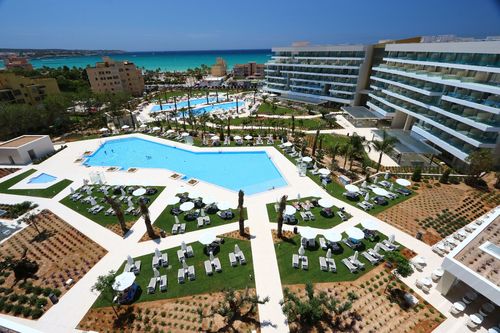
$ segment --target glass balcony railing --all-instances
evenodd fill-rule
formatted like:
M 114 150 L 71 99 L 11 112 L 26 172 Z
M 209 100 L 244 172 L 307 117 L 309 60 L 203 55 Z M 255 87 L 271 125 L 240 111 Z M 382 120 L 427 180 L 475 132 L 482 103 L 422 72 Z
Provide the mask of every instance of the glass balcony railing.
M 416 122 L 413 126 L 417 127 L 426 132 L 452 146 L 459 150 L 465 154 L 469 154 L 477 148 L 441 130 L 423 122 Z
M 387 58 L 393 58 L 407 60 L 446 63 L 480 66 L 491 67 L 500 67 L 500 54 L 486 54 L 458 53 L 418 52 L 389 51 L 386 55 Z

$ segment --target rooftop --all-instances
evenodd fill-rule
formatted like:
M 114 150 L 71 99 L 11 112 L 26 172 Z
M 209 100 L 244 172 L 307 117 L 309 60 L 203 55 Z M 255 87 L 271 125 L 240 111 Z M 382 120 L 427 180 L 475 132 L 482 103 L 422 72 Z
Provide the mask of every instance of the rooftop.
M 0 148 L 17 148 L 29 143 L 36 141 L 44 137 L 44 135 L 25 135 L 0 143 Z

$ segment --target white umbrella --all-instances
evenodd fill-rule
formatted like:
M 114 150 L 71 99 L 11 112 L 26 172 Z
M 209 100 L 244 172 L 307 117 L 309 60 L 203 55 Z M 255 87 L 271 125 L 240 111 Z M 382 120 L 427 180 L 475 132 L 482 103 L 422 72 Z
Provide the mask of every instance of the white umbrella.
M 250 140 L 254 138 L 250 135 L 246 135 L 244 138 L 247 140 Z
M 223 211 L 226 210 L 230 209 L 231 205 L 227 202 L 220 202 L 216 204 L 218 209 Z
M 374 179 L 373 183 L 378 183 L 378 176 L 375 176 Z
M 141 196 L 145 194 L 146 193 L 146 189 L 144 188 L 140 188 L 135 190 L 134 190 L 132 194 L 132 195 L 138 197 L 136 196 Z
M 121 194 L 122 196 L 126 196 L 126 193 L 124 189 L 122 188 L 120 188 Z
M 146 124 L 142 124 L 138 127 L 142 128 L 146 128 L 148 126 Z
M 409 180 L 401 178 L 397 179 L 396 178 L 396 183 L 402 186 L 407 187 L 411 185 L 411 182 Z
M 241 140 L 242 139 L 241 136 L 236 135 L 235 137 L 234 135 L 234 140 Z
M 325 176 L 330 174 L 330 170 L 329 170 L 325 168 L 322 168 L 318 170 L 318 173 Z
M 74 188 L 72 187 L 70 187 L 70 190 L 71 194 L 74 194 L 75 192 Z
M 123 272 L 123 273 L 115 277 L 112 287 L 115 291 L 123 291 L 130 287 L 134 282 L 136 277 L 134 273 L 132 272 Z
M 153 268 L 153 274 L 155 278 L 159 278 L 160 276 L 160 272 L 157 270 L 159 269 Z
M 176 196 L 172 197 L 171 197 L 167 199 L 166 204 L 168 205 L 172 205 L 176 204 L 180 202 L 180 197 Z
M 361 186 L 362 188 L 366 188 L 367 187 L 367 183 L 366 180 L 364 181 L 363 182 Z
M 300 246 L 298 252 L 299 255 L 302 256 L 305 254 L 305 250 L 303 246 Z
M 155 256 L 159 258 L 163 257 L 162 256 L 162 253 L 160 252 L 158 248 L 155 248 Z
M 212 141 L 216 141 L 220 140 L 219 136 L 212 136 L 211 139 Z
M 88 196 L 89 194 L 89 197 L 92 193 L 92 192 L 91 188 L 87 187 L 86 192 Z
M 390 178 L 390 173 L 388 172 L 386 172 L 384 176 L 384 179 L 387 180 Z
M 323 198 L 318 201 L 318 203 L 319 205 L 324 208 L 330 208 L 334 205 L 334 201 L 332 199 L 328 198 Z
M 374 248 L 374 252 L 377 253 L 379 252 L 380 248 L 380 243 L 377 243 Z
M 353 255 L 353 261 L 356 262 L 358 260 L 359 252 L 357 251 L 355 251 Z
M 182 260 L 183 271 L 184 270 L 185 272 L 188 268 L 188 266 L 185 260 Z
M 127 257 L 127 264 L 129 264 L 129 266 L 133 266 L 134 265 L 134 261 L 132 257 L 129 255 Z
M 159 127 L 153 127 L 152 130 L 155 131 L 159 131 L 162 129 Z
M 394 183 L 390 183 L 392 184 L 390 185 L 389 190 L 391 190 L 391 192 L 394 188 Z
M 283 146 L 284 147 L 290 147 L 294 145 L 289 141 L 288 141 L 284 143 Z
M 359 191 L 359 187 L 356 187 L 358 186 L 351 184 L 349 184 L 345 186 L 345 188 L 348 192 L 353 193 L 355 193 Z
M 210 204 L 214 203 L 216 200 L 215 201 L 214 197 L 207 195 L 202 198 L 202 202 L 207 205 Z
M 370 198 L 369 192 L 368 194 L 367 192 L 364 198 L 364 200 L 368 202 Z
M 364 234 L 362 230 L 356 227 L 349 227 L 346 231 L 347 235 L 351 238 L 356 240 L 360 240 L 364 238 Z
M 328 230 L 323 233 L 323 234 L 326 239 L 331 242 L 337 242 L 341 241 L 342 237 L 342 235 L 338 232 L 335 231 L 331 229 Z
M 175 132 L 175 130 L 171 129 L 170 129 L 166 131 L 167 134 L 171 134 Z
M 184 137 L 188 137 L 190 134 L 186 132 L 184 132 L 180 134 L 182 135 L 180 136 Z
M 317 236 L 318 232 L 314 229 L 310 227 L 303 227 L 305 228 L 301 228 L 300 232 L 301 236 L 307 239 L 313 239 Z
M 312 158 L 308 156 L 304 157 L 302 159 L 303 162 L 308 163 L 312 162 Z
M 213 232 L 209 231 L 207 231 L 201 235 L 198 240 L 201 244 L 205 245 L 209 245 L 210 244 L 216 240 L 216 236 Z
M 134 207 L 134 205 L 130 197 L 129 196 L 128 201 L 127 203 L 129 208 Z
M 93 207 L 94 206 L 97 204 L 96 200 L 92 197 L 90 197 L 90 203 Z
M 377 195 L 386 196 L 388 195 L 388 192 L 386 190 L 379 187 L 377 187 L 371 190 Z
M 120 128 L 123 129 L 128 129 L 131 127 L 127 125 L 124 125 Z
M 377 221 L 370 219 L 368 220 L 362 221 L 361 224 L 363 227 L 364 228 L 370 230 L 377 230 L 379 229 L 379 225 Z
M 296 208 L 290 205 L 286 205 L 285 210 L 285 215 L 291 215 L 295 214 L 297 210 L 296 209 Z
M 174 218 L 175 224 L 180 224 L 180 223 L 179 219 L 177 215 L 174 215 Z
M 395 242 L 395 235 L 393 234 L 391 234 L 389 238 L 389 242 L 392 244 L 396 243 Z
M 98 131 L 103 132 L 107 132 L 110 130 L 107 128 L 102 128 Z
M 413 257 L 412 261 L 417 264 L 420 265 L 422 265 L 426 263 L 426 261 L 424 257 L 422 256 L 418 256 L 414 258 Z
M 188 211 L 192 210 L 194 207 L 194 203 L 192 202 L 184 202 L 184 203 L 180 205 L 179 209 L 185 212 Z

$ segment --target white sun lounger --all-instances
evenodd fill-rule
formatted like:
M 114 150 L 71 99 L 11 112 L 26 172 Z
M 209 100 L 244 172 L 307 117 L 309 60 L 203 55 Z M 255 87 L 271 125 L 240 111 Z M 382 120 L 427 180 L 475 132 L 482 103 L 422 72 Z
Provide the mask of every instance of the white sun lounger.
M 162 275 L 160 278 L 160 286 L 159 284 L 160 291 L 165 291 L 167 288 L 167 275 Z
M 134 262 L 134 266 L 131 268 L 135 275 L 138 275 L 140 271 L 141 267 L 141 262 L 142 261 L 138 260 Z
M 207 275 L 212 275 L 213 273 L 212 266 L 209 260 L 205 260 L 204 263 L 205 270 Z
M 221 264 L 219 258 L 214 258 L 213 262 L 215 270 L 218 272 L 222 272 L 222 269 Z
M 239 257 L 240 264 L 246 264 L 246 259 L 244 254 L 241 250 L 239 253 L 238 259 Z
M 383 243 L 378 243 L 381 249 L 387 252 L 389 252 L 393 251 L 393 249 L 387 246 Z
M 185 233 L 186 228 L 186 224 L 184 223 L 180 224 L 179 234 L 180 233 Z
M 237 265 L 237 262 L 235 254 L 232 252 L 229 253 L 229 258 L 231 266 L 233 266 L 233 267 Z
M 191 281 L 194 280 L 195 280 L 196 276 L 195 275 L 195 269 L 193 265 L 192 265 L 188 267 L 188 276 Z
M 168 255 L 167 253 L 163 253 L 161 257 L 161 264 L 163 267 L 167 267 L 169 262 L 168 259 Z
M 148 285 L 147 290 L 148 294 L 150 294 L 154 293 L 156 289 L 157 279 L 158 278 L 152 277 Z
M 351 273 L 353 273 L 357 271 L 357 267 L 352 264 L 347 258 L 343 258 L 345 259 L 342 259 L 342 263 L 348 268 Z
M 325 238 L 321 237 L 319 239 L 320 247 L 324 250 L 328 249 L 327 248 L 327 244 Z
M 371 248 L 366 251 L 373 257 L 379 261 L 383 259 L 384 256 L 379 253 L 376 252 Z
M 299 268 L 299 258 L 298 254 L 293 254 L 292 259 L 292 266 L 295 268 Z
M 184 251 L 180 250 L 177 250 L 177 255 L 179 262 L 182 262 L 185 258 Z
M 155 268 L 159 267 L 160 263 L 160 258 L 158 258 L 155 254 L 152 259 L 152 267 L 156 267 Z
M 332 258 L 327 258 L 326 260 L 330 271 L 332 272 L 336 272 L 336 267 L 335 260 Z
M 190 245 L 186 247 L 186 253 L 187 257 L 193 257 L 194 255 L 194 251 L 193 253 L 192 245 L 191 247 Z
M 174 235 L 178 233 L 180 228 L 180 224 L 174 224 L 172 227 L 172 234 L 174 234 Z
M 354 256 L 350 256 L 352 257 L 348 257 L 349 262 L 350 262 L 357 267 L 361 269 L 362 268 L 364 268 L 364 263 L 360 262 L 359 259 L 354 260 Z
M 320 270 L 321 269 L 323 271 L 328 271 L 328 266 L 326 260 L 326 258 L 324 257 L 319 257 Z
M 304 270 L 308 270 L 308 257 L 306 256 L 302 256 L 301 259 L 302 269 Z
M 185 282 L 185 278 L 184 269 L 180 268 L 179 270 L 178 268 L 178 273 L 177 280 L 178 278 L 178 283 L 183 283 Z
M 366 252 L 362 252 L 362 254 L 372 265 L 376 265 L 378 262 L 378 260 L 372 256 L 367 252 L 365 251 Z

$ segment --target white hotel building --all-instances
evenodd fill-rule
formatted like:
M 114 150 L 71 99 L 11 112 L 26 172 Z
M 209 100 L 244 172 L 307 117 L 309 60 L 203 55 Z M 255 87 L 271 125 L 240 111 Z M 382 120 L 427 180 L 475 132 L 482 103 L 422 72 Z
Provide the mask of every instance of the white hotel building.
M 365 86 L 369 77 L 370 60 L 373 47 L 361 45 L 336 45 L 334 46 L 304 46 L 276 47 L 272 49 L 273 53 L 272 59 L 266 64 L 265 74 L 266 82 L 264 89 L 269 92 L 278 94 L 284 98 L 316 104 L 331 103 L 346 105 L 353 105 L 359 102 L 359 93 Z
M 470 152 L 481 148 L 492 149 L 498 163 L 500 155 L 500 41 L 469 41 L 465 42 L 414 43 L 386 44 L 382 63 L 372 67 L 369 87 L 371 91 L 366 105 L 370 110 L 392 119 L 391 127 L 395 130 L 402 130 L 424 141 L 440 151 L 442 159 L 454 165 L 463 165 Z

